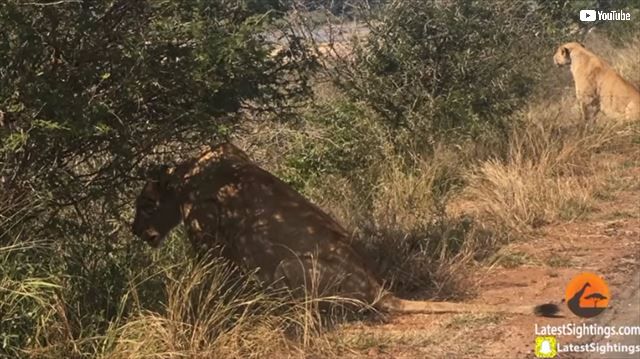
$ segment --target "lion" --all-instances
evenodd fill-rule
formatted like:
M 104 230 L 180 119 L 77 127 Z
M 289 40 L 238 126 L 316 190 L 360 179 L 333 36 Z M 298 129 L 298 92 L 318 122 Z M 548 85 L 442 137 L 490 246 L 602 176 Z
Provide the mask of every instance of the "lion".
M 136 212 L 131 231 L 153 247 L 158 247 L 169 232 L 182 222 L 186 227 L 188 237 L 197 252 L 214 248 L 221 248 L 221 255 L 241 267 L 254 271 L 263 283 L 278 283 L 291 289 L 293 293 L 306 290 L 325 296 L 338 296 L 367 304 L 381 311 L 401 313 L 488 312 L 499 313 L 533 314 L 553 317 L 560 309 L 554 304 L 514 306 L 510 305 L 483 305 L 446 302 L 403 300 L 386 291 L 364 260 L 351 246 L 349 233 L 330 216 L 280 179 L 253 163 L 245 153 L 231 143 L 224 143 L 210 148 L 199 156 L 173 167 L 167 166 L 147 181 L 136 201 Z
M 606 62 L 577 42 L 570 42 L 559 46 L 553 57 L 555 63 L 558 67 L 569 65 L 575 83 L 576 95 L 583 119 L 587 122 L 593 121 L 598 112 L 602 111 L 608 118 L 623 118 L 627 120 L 633 120 L 640 119 L 640 92 L 633 85 L 618 74 Z

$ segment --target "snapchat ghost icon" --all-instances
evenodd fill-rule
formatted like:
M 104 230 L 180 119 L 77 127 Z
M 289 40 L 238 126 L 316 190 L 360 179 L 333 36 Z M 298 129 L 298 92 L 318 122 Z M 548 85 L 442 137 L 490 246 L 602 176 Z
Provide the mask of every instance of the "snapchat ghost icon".
M 541 358 L 555 358 L 557 355 L 557 342 L 556 337 L 552 336 L 537 336 L 535 342 L 535 353 L 536 357 Z

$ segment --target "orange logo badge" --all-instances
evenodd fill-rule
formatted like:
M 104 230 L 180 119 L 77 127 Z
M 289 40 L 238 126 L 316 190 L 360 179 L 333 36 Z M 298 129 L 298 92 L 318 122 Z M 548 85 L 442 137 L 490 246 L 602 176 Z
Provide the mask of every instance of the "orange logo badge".
M 585 272 L 577 275 L 568 283 L 565 293 L 565 298 L 568 306 L 571 311 L 578 316 L 585 318 L 591 318 L 603 312 L 608 306 L 610 299 L 610 292 L 608 287 L 604 280 L 594 273 Z

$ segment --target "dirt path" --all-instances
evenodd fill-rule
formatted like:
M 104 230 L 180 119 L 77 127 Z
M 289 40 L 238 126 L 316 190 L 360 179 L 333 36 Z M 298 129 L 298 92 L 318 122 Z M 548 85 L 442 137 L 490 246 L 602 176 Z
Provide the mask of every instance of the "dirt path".
M 597 318 L 597 322 L 603 325 L 614 326 L 636 326 L 640 325 L 640 266 L 637 266 L 633 271 L 631 280 L 623 290 L 618 293 L 612 293 L 617 300 L 617 305 L 610 311 Z M 592 342 L 603 342 L 607 341 L 627 345 L 635 345 L 640 347 L 640 336 L 624 336 L 619 335 L 608 338 L 608 339 L 603 336 L 595 336 L 587 339 Z M 604 355 L 595 353 L 589 356 L 590 359 L 603 358 L 611 359 L 623 357 L 620 353 L 611 353 Z M 640 357 L 640 353 L 633 356 L 626 357 Z
M 596 273 L 605 279 L 611 291 L 610 308 L 601 315 L 589 320 L 580 319 L 564 308 L 568 315 L 563 318 L 539 318 L 531 316 L 473 315 L 416 315 L 392 317 L 387 324 L 349 324 L 342 332 L 343 340 L 357 350 L 349 356 L 358 358 L 534 358 L 535 326 L 592 323 L 640 326 L 640 182 L 640 166 L 624 169 L 622 179 L 625 184 L 600 200 L 592 213 L 582 221 L 550 225 L 534 240 L 512 244 L 501 250 L 503 262 L 510 265 L 483 269 L 475 274 L 479 284 L 475 303 L 541 303 L 551 300 L 560 301 L 564 295 L 565 286 L 574 275 L 586 271 Z M 596 342 L 603 343 L 640 344 L 640 336 L 614 337 L 608 338 L 558 336 L 560 344 Z M 639 354 L 634 355 L 612 354 L 608 356 L 584 353 L 560 353 L 556 358 L 639 358 Z

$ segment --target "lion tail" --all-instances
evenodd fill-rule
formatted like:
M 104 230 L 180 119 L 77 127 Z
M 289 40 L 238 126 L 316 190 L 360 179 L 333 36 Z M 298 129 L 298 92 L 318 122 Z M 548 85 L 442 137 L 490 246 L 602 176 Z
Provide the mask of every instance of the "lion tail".
M 560 309 L 558 305 L 550 303 L 539 305 L 516 306 L 503 304 L 499 305 L 474 304 L 447 302 L 425 301 L 418 301 L 401 299 L 390 295 L 383 298 L 377 303 L 376 307 L 381 310 L 393 313 L 401 313 L 405 314 L 414 313 L 430 313 L 434 314 L 441 313 L 496 313 L 532 315 L 549 317 L 558 316 Z

